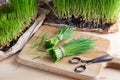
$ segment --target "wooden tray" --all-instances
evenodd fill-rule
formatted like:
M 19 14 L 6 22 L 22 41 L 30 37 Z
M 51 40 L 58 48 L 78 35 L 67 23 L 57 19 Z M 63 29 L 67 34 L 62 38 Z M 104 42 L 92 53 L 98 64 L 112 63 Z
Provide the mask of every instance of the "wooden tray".
M 81 73 L 75 73 L 74 70 L 75 67 L 79 65 L 77 65 L 69 64 L 68 61 L 72 56 L 68 57 L 64 57 L 63 59 L 56 63 L 53 63 L 50 56 L 46 54 L 47 53 L 40 51 L 42 52 L 35 50 L 37 49 L 31 49 L 30 47 L 31 45 L 35 40 L 37 36 L 44 32 L 47 32 L 49 36 L 50 37 L 51 37 L 55 34 L 58 29 L 58 27 L 49 26 L 45 25 L 43 25 L 37 32 L 29 41 L 23 49 L 18 56 L 17 60 L 18 62 L 23 64 L 26 65 L 37 68 L 48 71 L 52 72 L 66 76 L 73 77 L 78 79 L 87 80 L 98 80 L 100 76 L 100 72 L 102 71 L 105 66 L 105 63 L 100 63 L 92 64 L 87 67 L 87 70 Z M 110 44 L 109 40 L 104 39 L 99 37 L 92 36 L 92 37 L 94 38 L 96 47 L 95 48 L 90 50 L 85 53 L 76 55 L 74 56 L 79 56 L 83 59 L 91 59 L 101 55 L 107 53 L 107 52 L 109 49 L 109 44 Z M 73 38 L 77 38 L 81 36 L 91 37 L 91 36 L 91 35 L 82 34 L 78 31 L 75 31 L 72 37 L 69 39 L 65 41 L 62 42 L 65 43 L 69 41 L 69 40 Z M 118 60 L 117 61 L 113 62 L 115 61 L 111 62 L 115 64 L 114 65 L 120 65 L 120 61 L 119 63 Z M 40 58 L 34 59 L 32 58 L 39 56 L 40 56 Z M 112 67 L 110 63 L 109 62 L 109 67 Z M 115 67 L 117 66 L 113 66 Z

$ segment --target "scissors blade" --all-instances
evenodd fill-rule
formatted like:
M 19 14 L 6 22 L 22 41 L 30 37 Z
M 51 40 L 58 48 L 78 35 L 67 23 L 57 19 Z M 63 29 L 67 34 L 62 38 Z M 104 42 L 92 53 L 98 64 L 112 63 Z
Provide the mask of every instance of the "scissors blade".
M 107 59 L 97 60 L 92 63 L 103 62 L 107 62 L 113 60 L 113 58 L 108 58 L 110 59 Z
M 97 57 L 91 60 L 87 60 L 86 62 L 88 63 L 92 63 L 101 61 L 102 60 L 106 57 L 110 55 L 108 54 L 104 54 L 104 55 Z

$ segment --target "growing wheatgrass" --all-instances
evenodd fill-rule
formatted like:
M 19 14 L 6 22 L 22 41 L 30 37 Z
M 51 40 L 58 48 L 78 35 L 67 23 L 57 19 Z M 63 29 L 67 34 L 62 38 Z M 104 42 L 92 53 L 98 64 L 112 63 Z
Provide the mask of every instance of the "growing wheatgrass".
M 80 38 L 70 40 L 69 42 L 59 47 L 54 47 L 48 50 L 47 50 L 49 55 L 50 55 L 53 61 L 53 62 L 57 62 L 58 61 L 64 57 L 67 56 L 71 56 L 77 54 L 82 53 L 94 47 L 93 40 L 92 38 L 82 37 L 78 37 Z
M 3 9 L 0 9 L 0 47 L 1 47 L 7 44 L 13 39 L 14 39 L 19 35 L 22 30 L 29 26 L 29 24 L 32 18 L 34 18 L 36 16 L 37 12 L 36 0 L 9 0 L 9 3 L 8 3 L 1 8 Z
M 53 47 L 57 45 L 58 43 L 59 42 L 65 40 L 71 36 L 73 34 L 74 30 L 72 27 L 65 25 L 63 27 L 62 25 L 58 31 L 55 36 L 45 41 L 45 48 L 48 49 Z
M 59 19 L 66 18 L 70 18 L 73 14 L 75 17 L 79 17 L 81 16 L 86 20 L 92 20 L 96 22 L 99 22 L 101 19 L 103 23 L 115 23 L 120 16 L 120 0 L 52 0 L 53 2 L 53 12 L 55 13 L 56 17 L 61 18 Z

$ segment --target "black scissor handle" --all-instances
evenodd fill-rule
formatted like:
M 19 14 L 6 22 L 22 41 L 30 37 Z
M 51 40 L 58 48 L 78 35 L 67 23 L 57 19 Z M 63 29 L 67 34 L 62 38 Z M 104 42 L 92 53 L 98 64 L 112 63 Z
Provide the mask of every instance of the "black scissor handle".
M 82 60 L 81 58 L 77 57 L 72 57 L 69 61 L 69 63 L 75 64 L 79 64 Z
M 77 67 L 74 69 L 74 71 L 80 73 L 78 72 L 82 72 L 86 70 L 86 65 L 81 65 Z

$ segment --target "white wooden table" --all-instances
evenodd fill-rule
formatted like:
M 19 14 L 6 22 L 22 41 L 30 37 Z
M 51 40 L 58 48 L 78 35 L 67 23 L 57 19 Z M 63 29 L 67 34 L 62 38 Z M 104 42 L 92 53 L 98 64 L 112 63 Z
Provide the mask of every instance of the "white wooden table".
M 41 70 L 37 69 L 22 65 L 16 62 L 16 58 L 18 54 L 17 52 L 17 54 L 12 56 L 13 57 L 10 57 L 7 59 L 1 62 L 0 63 L 0 80 L 75 80 L 75 79 L 67 77 L 62 76 L 48 72 Z M 120 58 L 120 32 L 116 32 L 118 33 L 110 34 L 102 35 L 96 34 L 92 34 L 95 35 L 109 39 L 111 42 L 111 49 L 110 54 L 111 54 Z M 105 68 L 107 69 L 103 70 L 101 77 L 102 75 L 102 79 L 100 80 L 120 80 L 120 70 Z M 105 76 L 106 78 L 106 79 L 104 78 Z M 90 32 L 89 34 L 91 34 Z

